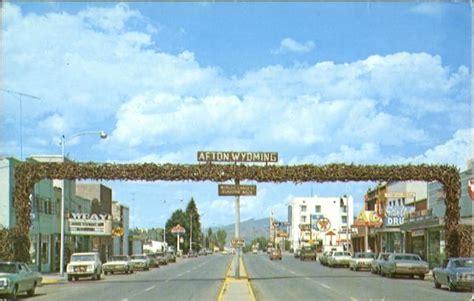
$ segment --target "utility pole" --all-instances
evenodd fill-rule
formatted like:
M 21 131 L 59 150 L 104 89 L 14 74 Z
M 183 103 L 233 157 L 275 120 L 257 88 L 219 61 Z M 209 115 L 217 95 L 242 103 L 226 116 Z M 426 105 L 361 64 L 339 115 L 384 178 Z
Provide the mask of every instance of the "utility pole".
M 192 219 L 193 215 L 191 212 L 190 217 L 190 249 L 189 249 L 191 253 L 192 249 Z
M 22 127 L 23 129 L 22 122 L 22 97 L 25 97 L 40 100 L 40 98 L 35 96 L 20 92 L 14 91 L 9 90 L 0 88 L 0 90 L 5 91 L 3 92 L 9 93 L 14 95 L 19 96 L 20 104 L 20 160 L 24 159 L 23 158 L 23 146 Z

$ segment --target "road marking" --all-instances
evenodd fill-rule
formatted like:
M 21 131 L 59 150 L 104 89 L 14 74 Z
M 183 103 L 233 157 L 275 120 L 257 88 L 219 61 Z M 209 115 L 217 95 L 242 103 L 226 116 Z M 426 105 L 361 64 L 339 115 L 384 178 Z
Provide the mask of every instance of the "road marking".
M 351 301 L 358 301 L 358 299 L 354 297 L 350 297 Z
M 320 283 L 320 285 L 328 289 L 330 289 L 332 288 L 328 286 L 323 283 Z
M 128 298 L 125 298 L 120 301 L 128 301 Z
M 290 270 L 290 273 L 294 274 L 298 274 L 295 272 Z
M 155 285 L 153 286 L 148 288 L 144 290 L 145 292 L 153 289 L 157 286 Z

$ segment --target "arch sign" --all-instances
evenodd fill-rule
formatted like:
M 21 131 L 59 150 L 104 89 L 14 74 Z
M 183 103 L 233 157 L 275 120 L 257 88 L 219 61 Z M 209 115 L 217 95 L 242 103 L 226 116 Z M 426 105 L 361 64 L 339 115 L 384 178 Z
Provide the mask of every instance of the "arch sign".
M 236 154 L 229 152 L 224 153 L 198 154 L 198 160 L 206 164 L 161 164 L 147 163 L 139 164 L 83 163 L 71 161 L 55 163 L 24 161 L 15 165 L 15 185 L 13 202 L 16 213 L 16 226 L 11 229 L 0 229 L 0 250 L 0 260 L 21 261 L 29 262 L 31 215 L 31 207 L 29 197 L 33 190 L 34 184 L 43 179 L 94 180 L 129 181 L 210 181 L 221 183 L 228 181 L 249 181 L 277 183 L 292 182 L 298 184 L 306 182 L 326 182 L 371 181 L 375 182 L 386 181 L 439 181 L 443 186 L 446 196 L 445 202 L 446 206 L 445 222 L 446 240 L 446 257 L 468 256 L 471 249 L 470 235 L 466 236 L 459 225 L 460 213 L 459 202 L 461 191 L 460 173 L 455 165 L 366 165 L 344 164 L 315 165 L 309 164 L 280 166 L 266 163 L 278 162 L 277 153 L 256 153 Z M 265 166 L 244 164 L 250 161 L 264 162 Z M 210 162 L 215 159 L 232 162 L 217 164 Z

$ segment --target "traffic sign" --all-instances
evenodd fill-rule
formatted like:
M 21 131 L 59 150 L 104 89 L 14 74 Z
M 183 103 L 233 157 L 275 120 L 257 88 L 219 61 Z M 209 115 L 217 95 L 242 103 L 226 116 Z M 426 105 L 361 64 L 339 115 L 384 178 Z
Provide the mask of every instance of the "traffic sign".
M 235 238 L 231 240 L 231 245 L 234 247 L 239 247 L 244 245 L 244 239 L 236 238 Z
M 221 196 L 234 196 L 238 195 L 243 196 L 255 196 L 256 194 L 256 185 L 233 185 L 219 184 L 218 187 L 218 195 Z

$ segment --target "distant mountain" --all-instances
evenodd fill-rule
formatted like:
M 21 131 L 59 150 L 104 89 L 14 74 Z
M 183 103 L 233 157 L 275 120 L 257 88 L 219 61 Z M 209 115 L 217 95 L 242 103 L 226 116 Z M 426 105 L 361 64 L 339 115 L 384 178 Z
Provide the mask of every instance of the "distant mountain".
M 246 243 L 250 243 L 255 237 L 269 237 L 269 218 L 264 218 L 262 219 L 251 219 L 244 221 L 240 222 L 240 237 L 244 239 Z M 234 236 L 235 230 L 235 224 L 230 224 L 224 226 L 216 227 L 212 227 L 212 231 L 215 232 L 220 229 L 224 229 L 227 234 L 226 244 L 228 244 Z

